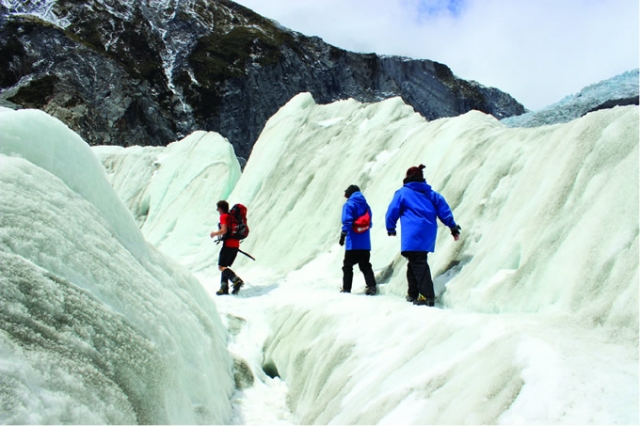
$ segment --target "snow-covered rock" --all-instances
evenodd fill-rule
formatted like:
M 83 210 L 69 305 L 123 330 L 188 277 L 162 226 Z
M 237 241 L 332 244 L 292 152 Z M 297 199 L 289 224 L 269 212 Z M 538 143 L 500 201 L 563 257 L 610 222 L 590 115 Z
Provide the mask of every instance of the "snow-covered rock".
M 42 112 L 30 110 L 13 111 L 1 110 L 0 116 L 0 311 L 0 424 L 182 423 L 227 423 L 231 413 L 229 398 L 234 388 L 232 371 L 233 362 L 226 349 L 226 334 L 214 305 L 193 276 L 146 243 L 136 224 L 111 187 L 100 164 L 86 144 L 63 124 Z

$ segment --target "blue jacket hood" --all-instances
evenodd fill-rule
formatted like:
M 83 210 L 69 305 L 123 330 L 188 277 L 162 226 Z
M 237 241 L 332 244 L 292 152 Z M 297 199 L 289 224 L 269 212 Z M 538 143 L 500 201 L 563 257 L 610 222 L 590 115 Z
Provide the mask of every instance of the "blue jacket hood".
M 421 193 L 425 195 L 430 196 L 432 189 L 430 185 L 425 182 L 427 181 L 422 181 L 424 182 L 411 182 L 404 184 L 404 187 L 406 187 L 413 190 Z
M 368 205 L 364 196 L 360 191 L 354 193 L 349 197 L 348 202 L 353 202 L 356 206 L 364 208 L 369 206 Z

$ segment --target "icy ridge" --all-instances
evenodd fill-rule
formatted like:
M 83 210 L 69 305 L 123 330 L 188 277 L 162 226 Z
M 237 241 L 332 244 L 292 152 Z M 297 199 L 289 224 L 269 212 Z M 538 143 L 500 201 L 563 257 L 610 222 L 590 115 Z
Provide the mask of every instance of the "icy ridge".
M 146 239 L 157 247 L 168 252 L 192 271 L 211 267 L 208 251 L 194 252 L 192 246 L 194 240 L 213 247 L 213 243 L 208 236 L 209 232 L 217 227 L 215 202 L 228 197 L 241 175 L 240 165 L 231 144 L 217 133 L 197 131 L 180 141 L 172 143 L 165 147 L 92 147 L 93 151 L 105 166 L 108 178 L 122 201 L 134 215 Z M 188 209 L 180 208 L 187 205 Z
M 637 105 L 639 92 L 639 70 L 635 69 L 586 87 L 577 93 L 569 95 L 558 102 L 538 111 L 530 112 L 517 116 L 509 117 L 500 121 L 510 127 L 533 127 L 568 122 L 585 114 L 609 101 L 623 100 L 627 99 L 634 100 Z
M 146 243 L 130 215 L 119 201 L 106 179 L 103 168 L 83 141 L 60 122 L 37 110 L 8 111 L 0 109 L 0 218 L 0 399 L 3 403 L 0 418 L 2 424 L 227 424 L 232 414 L 229 400 L 233 390 L 233 361 L 226 349 L 226 333 L 215 306 L 192 275 Z

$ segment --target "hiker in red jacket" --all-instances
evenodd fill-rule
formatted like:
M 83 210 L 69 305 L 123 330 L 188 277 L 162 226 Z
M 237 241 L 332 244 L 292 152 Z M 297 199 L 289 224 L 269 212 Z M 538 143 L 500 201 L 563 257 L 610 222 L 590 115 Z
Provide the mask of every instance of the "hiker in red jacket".
M 229 205 L 227 201 L 222 200 L 217 203 L 217 209 L 220 215 L 219 231 L 211 231 L 210 238 L 220 237 L 224 241 L 219 256 L 218 267 L 221 272 L 221 288 L 215 293 L 218 295 L 229 295 L 229 280 L 233 286 L 232 294 L 237 294 L 244 284 L 243 280 L 234 273 L 230 268 L 234 261 L 238 253 L 240 245 L 240 241 L 229 237 L 231 226 L 229 211 Z

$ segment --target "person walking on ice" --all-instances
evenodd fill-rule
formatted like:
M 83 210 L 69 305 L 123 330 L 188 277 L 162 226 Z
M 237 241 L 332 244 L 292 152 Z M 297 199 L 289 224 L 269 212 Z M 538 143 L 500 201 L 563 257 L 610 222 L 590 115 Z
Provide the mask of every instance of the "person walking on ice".
M 230 238 L 231 231 L 233 228 L 232 220 L 229 211 L 229 205 L 227 201 L 223 200 L 217 203 L 217 209 L 220 215 L 219 231 L 211 231 L 210 238 L 221 237 L 223 244 L 219 255 L 218 268 L 221 272 L 221 288 L 215 293 L 218 295 L 229 295 L 229 280 L 233 286 L 232 294 L 238 294 L 239 290 L 244 284 L 243 280 L 239 277 L 230 269 L 238 253 L 240 245 L 240 239 Z
M 375 295 L 377 291 L 376 281 L 370 260 L 371 243 L 370 234 L 372 212 L 358 186 L 350 185 L 345 191 L 344 195 L 347 200 L 343 206 L 342 215 L 342 230 L 339 243 L 342 247 L 346 244 L 343 265 L 343 285 L 340 292 L 347 293 L 351 292 L 353 278 L 353 268 L 356 263 L 364 275 L 367 295 Z
M 386 213 L 386 227 L 389 236 L 396 236 L 396 223 L 400 218 L 401 226 L 401 254 L 408 260 L 407 271 L 408 291 L 407 300 L 417 305 L 435 306 L 435 294 L 430 269 L 427 262 L 427 254 L 434 251 L 437 233 L 437 218 L 450 228 L 453 238 L 458 242 L 461 228 L 456 223 L 450 208 L 443 196 L 433 190 L 425 181 L 422 170 L 426 167 L 422 164 L 417 167 L 411 167 L 407 171 L 403 187 L 396 191 Z

